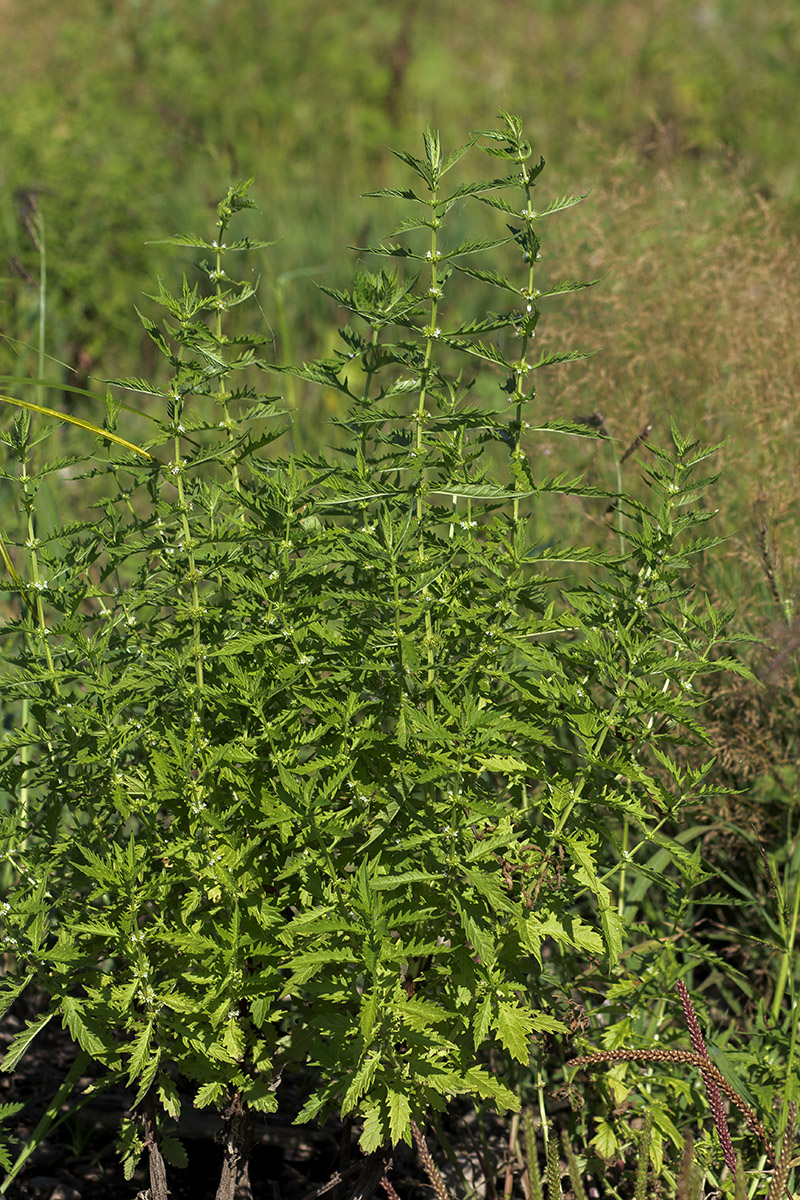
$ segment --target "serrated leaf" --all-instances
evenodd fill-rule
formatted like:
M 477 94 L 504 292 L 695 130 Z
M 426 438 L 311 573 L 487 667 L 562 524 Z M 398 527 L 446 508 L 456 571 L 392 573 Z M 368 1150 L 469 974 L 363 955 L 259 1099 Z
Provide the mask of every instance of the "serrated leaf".
M 131 1050 L 127 1086 L 131 1086 L 134 1080 L 139 1077 L 149 1056 L 151 1039 L 156 1018 L 152 1018 L 144 1025 L 135 1038 Z
M 554 1034 L 565 1034 L 569 1032 L 568 1026 L 563 1022 L 545 1013 L 532 1013 L 531 1019 L 533 1032 L 538 1032 Z
M 225 1089 L 225 1084 L 221 1081 L 210 1081 L 199 1088 L 194 1100 L 194 1107 L 201 1108 L 209 1106 L 219 1100 Z
M 3 1058 L 2 1070 L 7 1072 L 13 1070 L 19 1062 L 36 1036 L 49 1022 L 55 1014 L 52 1012 L 43 1014 L 30 1023 L 22 1030 L 15 1035 Z
M 379 1149 L 385 1143 L 385 1133 L 381 1109 L 376 1103 L 367 1108 L 365 1115 L 362 1133 L 359 1139 L 359 1144 L 364 1154 L 370 1154 Z
M 179 234 L 173 236 L 161 239 L 147 241 L 145 244 L 150 245 L 168 245 L 186 247 L 202 248 L 211 251 L 216 251 L 217 247 L 197 235 L 187 234 Z
M 537 211 L 535 215 L 537 219 L 546 216 L 556 213 L 580 203 L 585 199 L 589 192 L 580 194 L 565 194 L 550 203 L 545 209 Z
M 171 1165 L 183 1169 L 188 1165 L 188 1157 L 184 1146 L 180 1140 L 175 1136 L 171 1134 L 162 1134 L 159 1140 L 159 1147 L 165 1159 Z
M 507 912 L 513 910 L 513 904 L 510 900 L 507 889 L 495 876 L 489 875 L 474 867 L 464 871 L 465 876 L 472 887 L 487 900 L 495 913 Z
M 405 1095 L 389 1090 L 388 1095 L 389 1121 L 390 1138 L 392 1145 L 396 1145 L 398 1141 L 403 1140 L 410 1144 L 411 1140 L 410 1123 L 411 1107 L 408 1099 Z
M 567 935 L 571 943 L 577 948 L 588 952 L 592 954 L 601 955 L 603 951 L 603 941 L 596 929 L 595 929 L 579 918 L 575 917 L 569 919 Z
M 105 379 L 103 382 L 110 386 L 118 387 L 123 389 L 156 396 L 163 398 L 167 398 L 170 394 L 166 389 L 160 388 L 141 377 L 122 377 Z
M 520 1102 L 516 1094 L 481 1067 L 476 1066 L 467 1071 L 464 1078 L 467 1085 L 471 1092 L 483 1098 L 492 1100 L 499 1110 L 520 1111 Z
M 619 1140 L 612 1126 L 604 1118 L 597 1118 L 596 1123 L 596 1132 L 589 1143 L 594 1147 L 601 1158 L 608 1159 L 614 1158 L 620 1146 Z
M 529 1041 L 534 1028 L 534 1023 L 530 1014 L 525 1012 L 516 1005 L 502 1000 L 498 1005 L 498 1010 L 495 1024 L 500 1041 L 506 1050 L 518 1061 L 527 1066 L 530 1055 Z
M 492 1016 L 492 997 L 488 993 L 484 998 L 479 1007 L 473 1020 L 473 1043 L 476 1050 L 485 1040 L 488 1034 Z
M 142 1071 L 139 1079 L 138 1086 L 134 1102 L 135 1107 L 141 1104 L 152 1085 L 157 1075 L 161 1060 L 162 1054 L 162 1047 L 157 1047 Z
M 622 951 L 624 928 L 624 923 L 622 918 L 615 907 L 610 903 L 600 903 L 601 926 L 603 931 L 609 961 L 611 965 L 616 965 L 621 955 Z
M 181 1107 L 179 1095 L 173 1080 L 168 1076 L 162 1075 L 159 1080 L 157 1086 L 157 1094 L 160 1102 L 166 1113 L 175 1120 L 179 1119 Z
M 61 1002 L 62 1018 L 66 1024 L 72 1037 L 84 1051 L 92 1057 L 102 1059 L 104 1055 L 105 1047 L 101 1039 L 89 1029 L 82 1017 L 83 1003 L 71 997 L 63 997 Z
M 274 1084 L 265 1079 L 256 1079 L 242 1087 L 242 1097 L 250 1108 L 256 1111 L 269 1113 L 276 1112 L 278 1105 L 278 1097 Z
M 0 997 L 0 1019 L 2 1019 L 15 1000 L 19 997 L 32 980 L 33 976 L 30 972 L 19 981 L 13 984 L 6 980 L 3 981 L 3 991 Z
M 487 967 L 493 965 L 496 957 L 496 946 L 491 931 L 483 927 L 481 923 L 473 917 L 466 904 L 455 898 L 455 904 L 460 916 L 465 934 Z
M 354 1108 L 358 1101 L 369 1089 L 380 1064 L 381 1058 L 380 1050 L 374 1049 L 369 1052 L 364 1061 L 355 1074 L 342 1100 L 341 1113 L 345 1115 Z
M 528 770 L 528 766 L 519 759 L 512 756 L 493 755 L 480 761 L 478 768 L 480 770 L 496 771 L 508 774 L 524 773 Z
M 359 1020 L 361 1035 L 365 1045 L 369 1044 L 374 1026 L 378 1004 L 378 989 L 373 986 L 362 998 Z
M 425 882 L 434 882 L 442 876 L 419 870 L 410 870 L 394 875 L 383 875 L 374 877 L 370 881 L 371 890 L 376 891 L 392 890 L 398 887 L 406 887 L 410 884 Z

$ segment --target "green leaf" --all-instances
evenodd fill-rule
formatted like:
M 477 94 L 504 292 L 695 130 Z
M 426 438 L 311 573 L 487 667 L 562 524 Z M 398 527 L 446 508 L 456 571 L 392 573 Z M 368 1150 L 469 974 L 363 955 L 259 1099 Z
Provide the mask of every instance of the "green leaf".
M 531 1015 L 512 1003 L 501 1001 L 498 1005 L 498 1010 L 495 1024 L 501 1043 L 514 1059 L 527 1066 L 530 1056 L 530 1038 L 534 1028 L 534 1022 Z
M 352 1079 L 342 1101 L 341 1112 L 343 1116 L 353 1109 L 363 1095 L 367 1093 L 373 1081 L 381 1062 L 381 1053 L 379 1049 L 374 1049 L 369 1052 Z
M 51 1011 L 43 1014 L 32 1021 L 22 1030 L 15 1035 L 3 1058 L 2 1070 L 8 1072 L 13 1071 L 36 1036 L 49 1022 L 55 1014 Z
M 623 938 L 625 928 L 624 921 L 610 901 L 604 903 L 600 901 L 600 910 L 601 924 L 610 965 L 615 966 L 618 962 L 622 952 Z
M 179 1095 L 174 1082 L 169 1076 L 163 1075 L 158 1079 L 157 1092 L 158 1098 L 165 1111 L 171 1117 L 177 1121 L 180 1115 L 181 1108 Z
M 370 1043 L 378 1007 L 378 989 L 374 986 L 368 989 L 362 997 L 359 1021 L 362 1038 L 366 1046 Z
M 188 1167 L 188 1157 L 184 1145 L 180 1142 L 178 1138 L 171 1134 L 165 1133 L 160 1136 L 159 1141 L 159 1147 L 166 1161 L 171 1165 L 182 1169 Z
M 256 1079 L 245 1084 L 241 1090 L 243 1099 L 249 1107 L 255 1111 L 269 1113 L 276 1112 L 278 1105 L 278 1099 L 275 1084 L 267 1079 Z
M 215 1103 L 220 1099 L 225 1090 L 225 1083 L 220 1080 L 213 1080 L 206 1083 L 199 1088 L 194 1101 L 195 1108 L 203 1108 Z
M 388 1092 L 389 1128 L 391 1143 L 395 1146 L 401 1139 L 411 1145 L 410 1117 L 412 1113 L 408 1098 L 404 1095 L 390 1089 Z
M 498 1110 L 520 1111 L 520 1101 L 516 1094 L 484 1069 L 476 1066 L 469 1069 L 464 1076 L 465 1082 L 472 1093 L 494 1102 Z
M 603 1118 L 595 1119 L 596 1131 L 590 1142 L 600 1157 L 609 1160 L 616 1156 L 620 1145 L 619 1140 L 612 1126 Z
M 545 1013 L 535 1013 L 531 1014 L 532 1031 L 551 1034 L 567 1034 L 569 1030 L 568 1026 L 563 1022 Z
M 408 887 L 409 884 L 434 882 L 442 876 L 419 870 L 409 870 L 395 875 L 382 875 L 371 878 L 370 883 L 371 890 L 376 891 L 394 890 L 400 887 Z
M 370 1154 L 382 1147 L 386 1139 L 383 1117 L 380 1106 L 374 1103 L 365 1107 L 365 1113 L 362 1133 L 359 1139 L 359 1144 L 364 1154 Z
M 138 1124 L 127 1117 L 123 1117 L 117 1139 L 117 1152 L 122 1162 L 124 1178 L 128 1181 L 132 1179 L 137 1163 L 144 1149 L 144 1143 L 141 1136 Z
M 163 1052 L 161 1047 L 157 1047 L 143 1068 L 140 1075 L 136 1094 L 134 1101 L 135 1106 L 141 1104 L 144 1098 L 149 1091 L 157 1075 Z
M 61 1001 L 62 1021 L 69 1029 L 70 1033 L 74 1039 L 87 1054 L 102 1061 L 105 1056 L 106 1048 L 101 1038 L 87 1026 L 82 1017 L 82 1013 L 87 1004 L 70 997 L 63 997 Z
M 473 1045 L 476 1050 L 484 1042 L 487 1037 L 492 1017 L 492 997 L 488 993 L 483 999 L 477 1011 L 473 1021 Z
M 544 210 L 539 210 L 536 214 L 536 219 L 553 214 L 578 204 L 588 196 L 588 192 L 580 194 L 565 194 L 552 202 Z
M 570 855 L 578 866 L 576 877 L 580 883 L 588 887 L 597 899 L 602 929 L 609 961 L 613 966 L 618 961 L 622 950 L 622 940 L 624 929 L 624 923 L 612 903 L 609 888 L 598 879 L 593 852 L 578 834 L 567 837 L 566 844 Z
M 508 756 L 492 755 L 480 761 L 477 769 L 482 771 L 484 770 L 501 772 L 507 774 L 526 773 L 529 769 L 528 765 L 519 759 L 512 756 Z
M 134 1040 L 133 1046 L 130 1054 L 129 1071 L 126 1085 L 130 1087 L 134 1080 L 140 1076 L 149 1057 L 152 1034 L 156 1019 L 152 1016 L 141 1029 Z

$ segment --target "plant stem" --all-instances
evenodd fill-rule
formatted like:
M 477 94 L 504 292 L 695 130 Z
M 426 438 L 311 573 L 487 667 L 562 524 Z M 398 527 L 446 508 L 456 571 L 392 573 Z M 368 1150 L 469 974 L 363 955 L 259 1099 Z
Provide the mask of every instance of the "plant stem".
M 164 1161 L 159 1148 L 157 1138 L 157 1126 L 154 1094 L 151 1088 L 143 1100 L 141 1109 L 144 1126 L 144 1140 L 149 1159 L 150 1193 L 151 1200 L 168 1200 L 169 1192 Z
M 220 1181 L 216 1194 L 216 1200 L 254 1200 L 249 1177 L 249 1157 L 252 1141 L 252 1115 L 242 1100 L 240 1092 L 236 1090 L 230 1105 L 223 1115 L 224 1128 L 223 1141 L 223 1167 Z

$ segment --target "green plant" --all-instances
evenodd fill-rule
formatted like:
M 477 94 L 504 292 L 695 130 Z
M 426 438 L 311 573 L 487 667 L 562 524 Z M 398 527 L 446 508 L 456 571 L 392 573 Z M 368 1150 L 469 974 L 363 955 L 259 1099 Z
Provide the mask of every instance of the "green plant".
M 4 1129 L 0 1133 L 0 1166 L 6 1171 L 11 1170 L 12 1162 L 9 1148 L 6 1142 L 6 1133 Z M 0 1104 L 0 1125 L 4 1124 L 11 1118 L 21 1111 L 24 1106 L 20 1103 Z
M 773 1170 L 767 1193 L 768 1200 L 776 1200 L 786 1192 L 788 1200 L 792 1200 L 792 1193 L 787 1186 L 790 1168 L 794 1163 L 794 1139 L 796 1124 L 797 1106 L 794 1100 L 795 1081 L 791 1072 L 787 1076 L 786 1096 L 783 1104 L 785 1119 L 781 1120 L 782 1144 L 779 1153 L 773 1151 L 766 1129 L 757 1114 L 711 1059 L 685 983 L 679 979 L 677 989 L 693 1048 L 692 1052 L 667 1048 L 618 1049 L 579 1056 L 570 1061 L 573 1066 L 593 1067 L 605 1063 L 625 1062 L 650 1063 L 680 1063 L 697 1067 L 700 1071 L 725 1165 L 733 1182 L 735 1196 L 745 1195 L 741 1157 L 734 1150 L 722 1100 L 723 1095 L 737 1108 L 760 1143 L 761 1149 Z M 646 1115 L 652 1128 L 652 1111 Z M 686 1178 L 689 1168 L 684 1166 L 683 1174 Z M 651 1127 L 648 1131 L 648 1146 L 651 1131 Z M 702 1185 L 702 1174 L 698 1186 Z
M 611 887 L 650 844 L 666 852 L 665 867 L 646 871 L 653 887 L 667 888 L 670 861 L 688 886 L 703 873 L 670 832 L 683 804 L 708 794 L 707 768 L 680 768 L 673 750 L 699 734 L 697 680 L 727 665 L 716 653 L 728 616 L 693 598 L 684 580 L 691 558 L 714 543 L 693 532 L 710 514 L 699 507 L 696 470 L 713 452 L 674 432 L 671 452 L 646 446 L 649 502 L 539 471 L 536 436 L 594 437 L 585 423 L 543 419 L 535 410 L 537 372 L 581 354 L 534 348 L 542 305 L 586 285 L 540 280 L 540 222 L 581 199 L 568 195 L 540 208 L 533 195 L 540 172 L 517 118 L 502 113 L 501 122 L 446 157 L 429 129 L 421 158 L 401 152 L 415 184 L 374 194 L 409 205 L 410 216 L 372 252 L 412 268 L 357 274 L 352 291 L 331 290 L 353 317 L 333 355 L 303 366 L 262 364 L 259 336 L 229 332 L 231 312 L 255 292 L 229 273 L 230 255 L 259 249 L 252 239 L 228 240 L 231 220 L 252 202 L 241 183 L 219 204 L 216 236 L 169 239 L 198 251 L 206 286 L 158 287 L 163 322 L 140 315 L 144 329 L 173 372 L 165 387 L 132 377 L 114 381 L 162 406 L 143 462 L 110 446 L 86 474 L 105 473 L 115 484 L 92 523 L 79 521 L 16 547 L 12 581 L 25 601 L 2 631 L 4 689 L 11 701 L 28 704 L 31 720 L 3 736 L 0 785 L 14 798 L 0 834 L 0 850 L 13 879 L 1 912 L 9 961 L 3 1007 L 32 985 L 47 994 L 47 1009 L 16 1038 L 3 1065 L 12 1070 L 44 1024 L 56 1017 L 109 1081 L 125 1079 L 138 1113 L 120 1132 L 127 1174 L 147 1150 L 153 1200 L 166 1195 L 165 1160 L 181 1164 L 179 1084 L 191 1080 L 194 1104 L 222 1110 L 226 1128 L 219 1200 L 248 1192 L 248 1149 L 254 1115 L 278 1107 L 282 1074 L 299 1072 L 308 1095 L 298 1120 L 321 1120 L 331 1111 L 358 1116 L 374 1188 L 395 1142 L 412 1139 L 413 1123 L 461 1094 L 515 1110 L 520 1102 L 486 1049 L 528 1068 L 531 1040 L 566 1032 L 566 1000 L 589 963 L 595 987 L 623 975 L 622 949 L 637 937 Z M 252 383 L 261 366 L 334 390 L 347 402 L 350 443 L 340 456 L 271 459 L 262 454 L 286 429 L 283 406 Z M 618 506 L 612 551 L 555 543 L 547 534 L 552 503 Z M 448 237 L 457 210 L 478 203 L 500 213 L 507 226 L 491 238 Z M 31 464 L 29 435 L 8 439 L 26 509 L 52 464 Z M 449 183 L 448 176 L 476 142 L 503 168 L 500 177 Z M 495 313 L 465 289 L 494 289 L 508 306 Z M 121 408 L 110 402 L 107 423 L 113 433 Z M 484 316 L 459 315 L 459 298 Z

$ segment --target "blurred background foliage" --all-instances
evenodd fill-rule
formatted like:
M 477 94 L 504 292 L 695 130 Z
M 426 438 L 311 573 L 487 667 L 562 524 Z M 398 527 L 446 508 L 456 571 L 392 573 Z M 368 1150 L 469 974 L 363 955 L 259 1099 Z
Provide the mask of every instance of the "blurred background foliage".
M 146 240 L 210 228 L 213 206 L 232 180 L 253 175 L 260 213 L 249 214 L 249 232 L 278 243 L 246 265 L 261 278 L 260 298 L 276 361 L 308 359 L 332 348 L 342 313 L 315 285 L 346 286 L 358 258 L 345 247 L 365 245 L 391 228 L 391 211 L 359 193 L 407 180 L 387 146 L 417 150 L 425 121 L 440 129 L 446 147 L 490 123 L 499 107 L 518 113 L 549 167 L 539 186 L 549 199 L 566 191 L 591 191 L 585 203 L 547 226 L 543 272 L 555 278 L 605 277 L 599 287 L 550 305 L 540 327 L 546 345 L 598 350 L 593 359 L 560 367 L 543 380 L 539 399 L 546 416 L 583 417 L 619 441 L 581 444 L 579 439 L 539 446 L 558 469 L 577 468 L 613 488 L 617 459 L 646 426 L 655 442 L 668 439 L 670 417 L 708 443 L 726 439 L 715 496 L 727 544 L 703 565 L 701 583 L 717 601 L 737 603 L 739 626 L 758 638 L 747 656 L 761 683 L 718 684 L 706 710 L 726 783 L 750 791 L 718 814 L 721 827 L 765 839 L 791 895 L 800 882 L 795 844 L 798 770 L 800 423 L 798 388 L 800 166 L 796 151 L 796 115 L 800 108 L 800 8 L 794 0 L 486 0 L 482 3 L 351 0 L 147 0 L 0 0 L 0 40 L 7 49 L 0 84 L 0 374 L 36 376 L 41 256 L 29 233 L 32 210 L 44 216 L 47 240 L 47 374 L 64 391 L 47 402 L 98 421 L 103 409 L 68 389 L 85 386 L 102 395 L 107 377 L 156 376 L 159 368 L 133 310 L 161 273 L 172 286 L 191 260 Z M 330 439 L 337 401 L 296 384 L 295 444 L 314 450 Z M 750 892 L 762 907 L 770 887 L 751 848 L 742 858 Z M 602 512 L 565 510 L 551 519 L 596 526 L 599 539 L 610 536 Z M 65 472 L 59 495 L 43 492 L 44 504 L 82 504 L 81 485 Z M 732 853 L 730 840 L 708 839 L 708 852 Z M 133 437 L 137 423 L 125 417 L 119 431 Z M 7 512 L 14 496 L 5 484 L 0 499 Z M 636 473 L 634 454 L 622 469 Z

